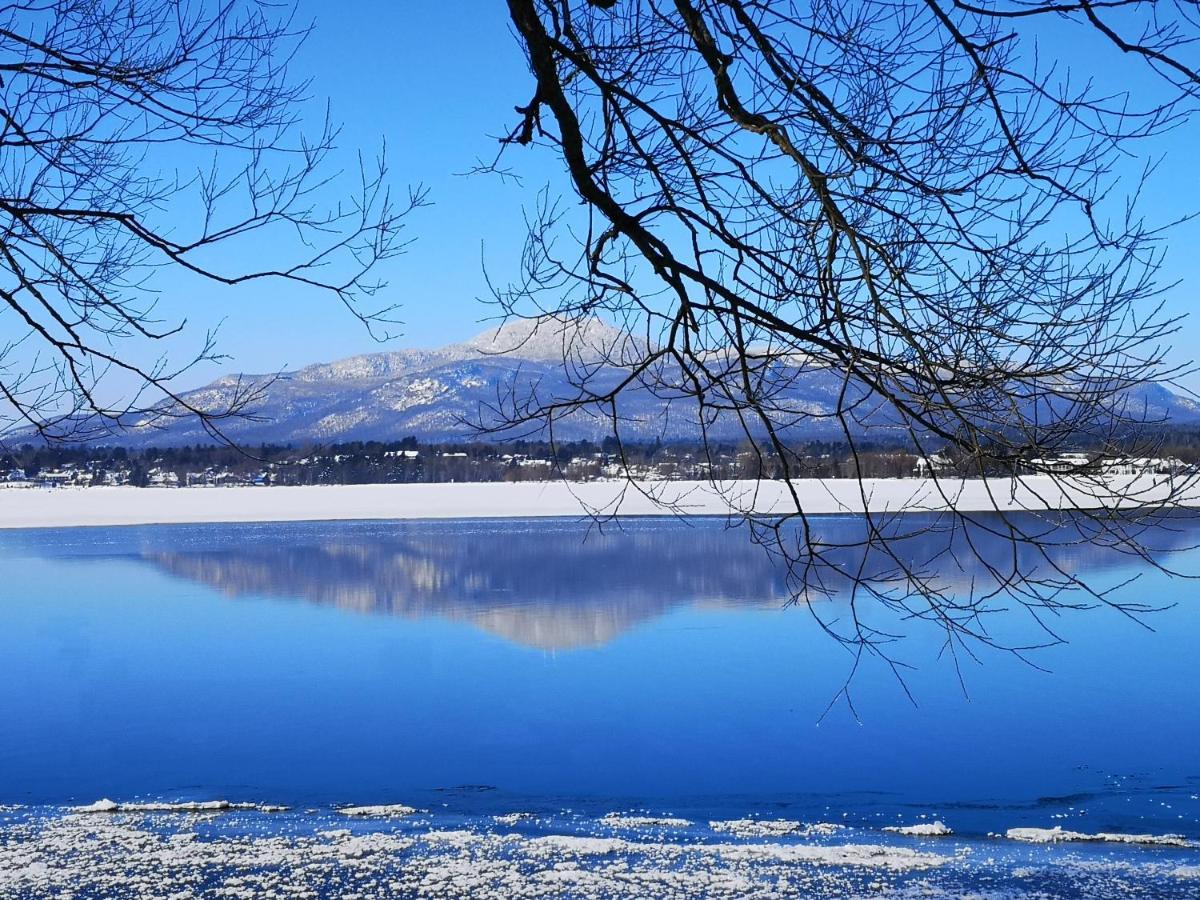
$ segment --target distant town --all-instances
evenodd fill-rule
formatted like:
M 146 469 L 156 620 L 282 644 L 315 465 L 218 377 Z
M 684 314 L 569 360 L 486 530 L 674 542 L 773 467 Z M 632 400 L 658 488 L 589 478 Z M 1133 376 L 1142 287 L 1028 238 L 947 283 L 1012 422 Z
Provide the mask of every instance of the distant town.
M 129 486 L 152 488 L 247 486 L 537 481 L 564 478 L 578 482 L 633 477 L 644 481 L 779 478 L 786 474 L 774 463 L 766 463 L 750 444 L 709 447 L 680 444 L 622 445 L 612 439 L 599 443 L 584 441 L 552 445 L 545 442 L 479 443 L 423 443 L 412 437 L 396 442 L 361 442 L 309 448 L 200 446 L 134 450 L 117 447 L 83 448 L 25 446 L 0 452 L 0 487 L 31 488 Z M 942 452 L 920 454 L 900 445 L 811 442 L 791 449 L 790 476 L 812 478 L 978 476 L 979 466 Z M 1200 459 L 1200 445 L 1188 440 L 1177 442 L 1167 454 L 1136 457 L 1108 455 L 1100 451 L 1076 451 L 1028 460 L 1019 471 L 1057 474 L 1088 473 L 1106 475 L 1173 474 L 1194 471 Z

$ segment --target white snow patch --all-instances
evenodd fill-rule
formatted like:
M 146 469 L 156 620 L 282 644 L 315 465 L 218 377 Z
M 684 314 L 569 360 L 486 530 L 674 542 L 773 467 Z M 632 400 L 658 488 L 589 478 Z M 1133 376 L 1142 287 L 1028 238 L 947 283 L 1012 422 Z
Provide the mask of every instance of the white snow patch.
M 108 799 L 100 799 L 88 805 L 73 807 L 71 811 L 77 813 L 103 813 L 116 812 L 119 810 L 120 804 Z
M 739 819 L 735 820 L 710 821 L 709 826 L 713 831 L 731 834 L 740 838 L 791 836 L 805 837 L 828 836 L 841 831 L 845 826 L 833 823 L 816 823 L 810 824 L 789 820 Z
M 342 807 L 336 810 L 340 814 L 353 817 L 401 817 L 413 815 L 419 811 L 415 808 L 401 804 L 392 804 L 390 805 L 373 805 Z
M 264 832 L 256 825 L 216 835 L 197 835 L 188 820 L 176 817 L 150 821 L 130 816 L 36 815 L 31 819 L 0 826 L 0 896 L 193 896 L 207 883 L 212 895 L 243 898 L 274 897 L 488 897 L 521 900 L 567 895 L 633 900 L 648 897 L 704 896 L 708 900 L 740 900 L 748 896 L 863 897 L 869 883 L 890 891 L 895 877 L 952 863 L 952 857 L 899 848 L 867 845 L 755 844 L 639 841 L 567 835 L 531 839 L 476 830 L 409 832 L 335 829 L 314 834 Z
M 689 820 L 683 818 L 624 815 L 617 813 L 608 813 L 599 820 L 603 824 L 611 827 L 626 828 L 689 828 L 693 823 Z
M 804 863 L 816 865 L 851 866 L 880 868 L 895 871 L 910 871 L 932 868 L 951 862 L 952 858 L 900 848 L 865 844 L 847 844 L 822 846 L 805 844 L 723 844 L 705 846 L 706 850 L 719 854 L 724 861 L 747 860 L 776 860 L 787 863 Z
M 526 812 L 517 812 L 505 814 L 497 815 L 493 817 L 496 822 L 503 825 L 511 826 L 516 824 L 534 819 L 534 814 Z
M 950 862 L 950 858 L 894 847 L 854 844 L 823 846 L 796 844 L 712 844 L 686 845 L 635 842 L 616 838 L 601 838 L 569 835 L 555 835 L 531 839 L 526 843 L 537 852 L 550 851 L 557 854 L 593 856 L 609 856 L 631 853 L 678 855 L 689 852 L 718 857 L 724 862 L 756 862 L 765 861 L 798 864 L 875 867 L 899 871 L 927 869 Z
M 883 828 L 884 831 L 909 836 L 918 836 L 923 837 L 952 835 L 953 831 L 938 819 L 932 822 L 903 826 L 887 826 Z
M 1022 827 L 1008 829 L 1006 835 L 1009 839 L 1035 843 L 1080 842 L 1098 842 L 1193 847 L 1194 843 L 1181 835 L 1173 834 L 1160 835 L 1108 833 L 1104 832 L 1091 834 L 1065 830 L 1060 825 L 1053 828 Z
M 406 385 L 394 384 L 387 385 L 379 392 L 388 408 L 400 412 L 419 406 L 429 406 L 451 392 L 450 386 L 434 378 L 416 378 Z
M 164 802 L 159 801 L 130 803 L 119 803 L 106 798 L 85 806 L 71 807 L 71 813 L 136 813 L 169 812 L 204 813 L 231 811 L 247 811 L 278 812 L 285 811 L 290 807 L 274 805 L 240 802 L 236 803 L 224 800 L 202 801 Z
M 153 490 L 125 487 L 15 491 L 0 506 L 0 528 L 14 528 L 215 522 L 579 516 L 588 509 L 603 508 L 626 516 L 661 515 L 665 506 L 684 514 L 713 515 L 752 511 L 765 515 L 795 510 L 789 485 L 781 481 L 645 482 L 634 492 L 624 481 L 575 483 L 555 482 L 313 486 L 231 487 L 218 490 L 205 487 Z M 846 514 L 864 511 L 927 512 L 953 508 L 964 511 L 1102 507 L 1108 498 L 1092 484 L 1076 491 L 1064 480 L 1032 476 L 1020 479 L 941 480 L 938 484 L 918 479 L 796 479 L 790 485 L 809 512 Z M 1151 503 L 1168 492 L 1166 480 L 1148 476 L 1113 480 L 1113 495 Z M 1200 506 L 1200 497 L 1188 497 L 1186 503 Z

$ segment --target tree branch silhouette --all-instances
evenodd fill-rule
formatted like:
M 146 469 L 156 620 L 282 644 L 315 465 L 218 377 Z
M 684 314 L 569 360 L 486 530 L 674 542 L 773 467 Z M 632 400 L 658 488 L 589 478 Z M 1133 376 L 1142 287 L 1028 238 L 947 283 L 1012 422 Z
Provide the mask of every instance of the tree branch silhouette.
M 267 278 L 331 295 L 369 326 L 385 326 L 394 310 L 370 304 L 382 284 L 372 274 L 382 262 L 403 251 L 402 220 L 426 201 L 423 189 L 393 198 L 385 157 L 360 161 L 357 188 L 329 206 L 323 198 L 338 187 L 328 165 L 339 133 L 327 116 L 317 134 L 303 134 L 298 117 L 309 86 L 290 75 L 291 60 L 306 33 L 286 7 L 255 0 L 133 2 L 129 0 L 51 0 L 0 5 L 0 286 L 0 309 L 15 335 L 0 350 L 0 435 L 17 431 L 53 442 L 97 440 L 129 428 L 153 428 L 180 417 L 195 417 L 213 439 L 224 441 L 223 421 L 248 414 L 267 384 L 234 383 L 216 403 L 200 403 L 176 387 L 180 375 L 200 363 L 220 358 L 211 332 L 198 352 L 175 364 L 152 347 L 180 333 L 185 323 L 157 319 L 155 276 L 166 269 L 221 288 Z M 285 246 L 280 263 L 263 265 L 263 246 Z
M 618 435 L 628 428 L 629 399 L 647 391 L 696 424 L 705 442 L 717 426 L 738 428 L 768 474 L 789 486 L 789 509 L 767 513 L 733 504 L 760 542 L 789 562 L 797 602 L 838 593 L 846 605 L 807 604 L 824 627 L 858 653 L 889 655 L 895 633 L 871 622 L 880 604 L 905 622 L 930 621 L 944 631 L 948 653 L 970 653 L 980 645 L 1023 650 L 991 633 L 988 614 L 1005 603 L 1026 609 L 1050 643 L 1061 639 L 1052 620 L 1064 609 L 1102 604 L 1139 617 L 1148 607 L 1086 583 L 1044 550 L 1059 542 L 1094 541 L 1162 567 L 1144 539 L 1147 527 L 1176 515 L 1193 478 L 1112 478 L 1100 464 L 1063 474 L 1051 458 L 1082 446 L 1103 448 L 1110 462 L 1156 455 L 1162 417 L 1148 398 L 1188 370 L 1170 363 L 1169 342 L 1180 320 L 1166 311 L 1158 275 L 1168 223 L 1147 223 L 1135 203 L 1148 171 L 1128 172 L 1135 149 L 1185 122 L 1196 100 L 1196 4 L 1139 2 L 943 2 L 939 0 L 507 0 L 535 86 L 501 148 L 544 146 L 560 158 L 579 207 L 543 199 L 531 219 L 520 279 L 493 292 L 503 317 L 531 318 L 563 330 L 571 392 L 549 397 L 535 385 L 516 386 L 499 406 L 499 430 L 547 428 L 570 416 L 605 414 Z M 863 569 L 855 574 L 806 513 L 803 457 L 794 437 L 815 426 L 836 430 L 854 451 L 869 431 L 904 435 L 919 456 L 947 455 L 958 465 L 955 478 L 934 475 L 931 487 L 944 511 L 911 527 L 899 516 L 871 511 L 869 483 L 861 481 Z M 904 534 L 912 527 L 942 530 L 960 555 L 986 534 L 1014 544 L 1008 566 L 987 560 L 990 578 L 965 598 L 940 583 L 932 560 L 906 559 Z M 1156 73 L 1155 88 L 1134 93 L 1041 60 L 1038 29 L 1052 27 Z M 1038 476 L 1021 489 L 1050 494 L 1032 519 L 955 511 L 961 477 L 980 477 L 992 492 L 1024 475 Z M 618 325 L 623 337 L 596 352 L 581 325 L 593 316 Z M 797 402 L 798 388 L 820 374 L 840 384 L 824 405 Z

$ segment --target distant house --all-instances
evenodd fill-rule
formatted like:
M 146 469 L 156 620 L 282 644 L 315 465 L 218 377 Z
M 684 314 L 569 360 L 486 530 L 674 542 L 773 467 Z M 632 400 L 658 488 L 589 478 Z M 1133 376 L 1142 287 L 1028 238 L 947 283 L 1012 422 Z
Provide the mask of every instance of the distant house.
M 1032 473 L 1060 475 L 1089 473 L 1107 476 L 1129 476 L 1159 474 L 1175 474 L 1187 469 L 1186 463 L 1175 457 L 1156 458 L 1144 457 L 1090 457 L 1087 453 L 1072 452 L 1050 457 L 1029 459 L 1025 468 Z
M 147 473 L 147 482 L 150 487 L 177 487 L 179 484 L 179 477 L 177 473 L 173 471 L 154 468 Z
M 1103 459 L 1098 461 L 1099 469 L 1106 475 L 1135 475 L 1158 474 L 1174 474 L 1184 471 L 1187 467 L 1183 461 L 1175 457 L 1164 458 L 1125 458 Z
M 947 457 L 938 452 L 930 456 L 923 456 L 918 458 L 913 473 L 918 477 L 926 478 L 951 472 L 954 467 L 953 462 Z
M 1025 467 L 1033 474 L 1070 474 L 1079 473 L 1087 469 L 1092 464 L 1092 460 L 1086 453 L 1074 452 L 1066 452 L 1053 457 L 1032 458 L 1026 461 Z
M 28 478 L 24 469 L 15 468 L 8 471 L 7 474 L 0 474 L 0 489 L 31 488 L 36 487 L 36 482 Z

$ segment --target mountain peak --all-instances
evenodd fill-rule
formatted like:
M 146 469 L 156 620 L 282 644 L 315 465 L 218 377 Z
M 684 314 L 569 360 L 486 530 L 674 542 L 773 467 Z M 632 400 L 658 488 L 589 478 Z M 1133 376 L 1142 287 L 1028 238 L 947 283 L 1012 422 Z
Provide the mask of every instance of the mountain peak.
M 593 386 L 612 386 L 626 378 L 632 361 L 645 355 L 648 338 L 615 328 L 597 317 L 508 319 L 465 342 L 431 349 L 390 350 L 309 366 L 275 382 L 268 379 L 251 418 L 230 420 L 226 434 L 243 443 L 304 444 L 362 440 L 397 440 L 411 435 L 428 442 L 479 438 L 471 423 L 494 424 L 502 398 L 536 396 L 542 401 L 580 396 L 579 378 L 590 378 Z M 745 435 L 735 415 L 712 416 L 686 403 L 672 404 L 671 394 L 635 383 L 622 394 L 620 411 L 623 434 L 627 440 L 701 440 L 702 433 L 715 440 L 739 442 Z M 801 360 L 781 362 L 781 389 L 772 402 L 789 408 L 788 438 L 796 440 L 827 439 L 841 435 L 833 421 L 839 403 L 847 403 L 844 373 Z M 161 429 L 134 422 L 119 437 L 126 446 L 173 445 L 210 442 L 211 437 L 192 417 L 180 416 Z M 1197 406 L 1161 388 L 1129 394 L 1130 402 L 1145 408 L 1149 419 L 1195 422 L 1200 416 Z M 555 420 L 555 437 L 560 440 L 602 440 L 612 433 L 612 421 L 606 414 L 585 410 Z M 851 383 L 862 426 L 883 434 L 898 433 L 884 403 L 863 384 Z M 187 395 L 193 407 L 222 409 L 249 377 L 228 376 Z M 517 430 L 499 437 L 542 435 L 539 431 Z
M 459 351 L 465 354 L 486 356 L 509 355 L 536 361 L 561 363 L 565 360 L 593 361 L 621 356 L 619 351 L 630 339 L 628 335 L 593 316 L 573 318 L 542 316 L 534 318 L 511 318 L 465 342 L 446 349 Z

